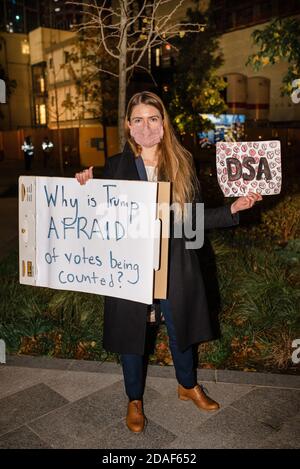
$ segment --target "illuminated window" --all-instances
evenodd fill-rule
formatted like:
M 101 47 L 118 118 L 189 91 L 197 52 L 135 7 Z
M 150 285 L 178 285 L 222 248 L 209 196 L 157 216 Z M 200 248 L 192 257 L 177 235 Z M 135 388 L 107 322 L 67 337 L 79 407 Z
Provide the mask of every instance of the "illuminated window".
M 29 44 L 27 40 L 23 40 L 21 44 L 21 48 L 22 54 L 26 54 L 26 55 L 30 54 L 30 49 Z
M 39 104 L 39 122 L 41 125 L 45 125 L 46 123 L 46 106 L 45 104 L 41 104 L 40 106 Z
M 45 81 L 43 77 L 40 77 L 40 89 L 41 93 L 44 93 L 45 91 Z
M 35 108 L 36 114 L 36 124 L 39 125 L 44 125 L 47 123 L 46 120 L 46 105 L 44 104 L 36 104 Z
M 160 48 L 156 48 L 155 51 L 155 63 L 158 68 L 160 65 Z

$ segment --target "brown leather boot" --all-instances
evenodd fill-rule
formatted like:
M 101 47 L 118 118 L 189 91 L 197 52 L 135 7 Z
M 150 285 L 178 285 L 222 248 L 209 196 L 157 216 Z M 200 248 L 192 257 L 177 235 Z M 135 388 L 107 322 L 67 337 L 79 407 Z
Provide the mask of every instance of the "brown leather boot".
M 179 384 L 178 387 L 178 395 L 179 399 L 186 401 L 191 399 L 197 407 L 203 410 L 210 411 L 214 411 L 219 409 L 220 405 L 215 401 L 206 395 L 204 391 L 198 383 L 194 388 L 190 389 L 185 388 Z
M 140 400 L 133 400 L 128 403 L 128 407 L 126 421 L 127 427 L 133 432 L 138 433 L 143 431 L 145 424 L 145 416 L 143 410 L 142 401 Z

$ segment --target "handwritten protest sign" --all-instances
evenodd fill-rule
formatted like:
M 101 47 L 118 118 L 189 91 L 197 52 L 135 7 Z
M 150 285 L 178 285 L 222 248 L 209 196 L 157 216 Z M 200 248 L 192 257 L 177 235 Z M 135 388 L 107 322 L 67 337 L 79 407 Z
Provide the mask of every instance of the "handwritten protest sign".
M 259 141 L 257 142 L 218 142 L 216 145 L 216 156 L 217 178 L 222 191 L 225 196 L 241 196 L 246 194 L 250 191 L 264 195 L 279 194 L 281 189 L 281 152 L 280 141 Z
M 82 187 L 75 179 L 66 178 L 28 177 L 24 176 L 19 179 L 20 195 L 19 209 L 20 227 L 20 283 L 59 289 L 81 291 L 123 298 L 150 304 L 153 300 L 154 280 L 154 270 L 158 268 L 160 232 L 160 221 L 157 217 L 157 198 L 158 184 L 140 181 L 92 180 Z

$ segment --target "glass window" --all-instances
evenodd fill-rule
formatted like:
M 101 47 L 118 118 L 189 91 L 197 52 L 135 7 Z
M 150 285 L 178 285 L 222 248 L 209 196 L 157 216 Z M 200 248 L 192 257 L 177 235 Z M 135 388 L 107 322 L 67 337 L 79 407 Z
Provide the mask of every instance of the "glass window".
M 244 25 L 251 24 L 253 20 L 253 6 L 249 6 L 241 9 L 238 9 L 236 12 L 236 26 L 242 26 Z
M 45 92 L 45 81 L 44 77 L 40 77 L 40 92 L 43 93 Z
M 234 13 L 229 11 L 228 10 L 225 14 L 224 19 L 223 26 L 224 24 L 224 30 L 233 28 L 234 24 Z
M 0 22 L 4 21 L 6 22 L 5 29 L 9 32 L 17 32 L 21 33 L 24 32 L 24 22 L 23 7 L 15 2 L 6 2 L 6 7 L 3 12 L 1 7 L 0 11 L 2 15 Z M 5 7 L 3 0 L 0 3 Z
M 47 123 L 47 117 L 46 108 L 46 104 L 44 103 L 37 102 L 35 105 L 35 124 L 38 125 L 46 125 Z
M 27 40 L 23 40 L 21 43 L 21 48 L 22 54 L 28 55 L 29 53 L 30 55 L 30 49 L 29 42 Z
M 26 7 L 33 8 L 33 9 L 37 9 L 38 7 L 38 0 L 25 0 Z
M 155 51 L 155 64 L 158 68 L 160 65 L 160 48 L 156 48 Z
M 290 0 L 286 1 L 280 1 L 278 6 L 279 10 L 279 14 L 282 15 L 291 14 L 295 14 L 299 12 L 300 10 L 300 2 L 297 0 Z
M 39 27 L 39 19 L 37 11 L 33 11 L 29 10 L 31 11 L 27 11 L 26 19 L 27 23 L 27 32 L 29 32 Z
M 222 10 L 218 9 L 216 9 L 212 14 L 212 22 L 215 27 L 217 31 L 223 31 L 224 27 L 224 13 Z
M 47 123 L 46 116 L 46 105 L 44 104 L 40 104 L 39 107 L 39 120 L 41 125 L 45 125 Z
M 34 93 L 39 96 L 44 94 L 46 91 L 45 69 L 45 63 L 40 63 L 42 64 L 37 64 L 33 66 L 32 67 L 32 81 Z
M 35 124 L 38 125 L 39 125 L 40 121 L 39 123 L 39 106 L 37 103 L 35 106 Z
M 266 18 L 270 17 L 272 14 L 272 5 L 270 1 L 268 0 L 269 1 L 265 1 L 260 4 L 260 17 L 265 19 Z

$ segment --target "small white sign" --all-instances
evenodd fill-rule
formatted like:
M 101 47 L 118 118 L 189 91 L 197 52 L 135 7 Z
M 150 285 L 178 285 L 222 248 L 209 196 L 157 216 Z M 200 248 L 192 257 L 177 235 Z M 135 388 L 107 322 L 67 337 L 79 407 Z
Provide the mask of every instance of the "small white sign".
M 251 191 L 263 195 L 268 195 L 279 194 L 281 190 L 281 183 L 282 179 L 281 172 L 281 150 L 280 141 L 259 141 L 255 142 L 218 142 L 216 145 L 216 162 L 218 182 L 225 197 L 234 196 L 242 196 Z
M 1 104 L 5 104 L 6 102 L 6 84 L 4 80 L 0 79 L 0 102 Z
M 4 340 L 2 339 L 0 339 L 0 363 L 5 364 L 6 362 L 6 345 Z

